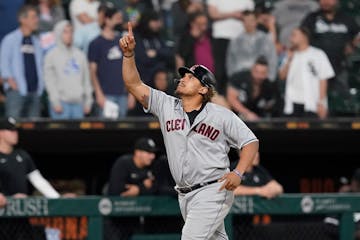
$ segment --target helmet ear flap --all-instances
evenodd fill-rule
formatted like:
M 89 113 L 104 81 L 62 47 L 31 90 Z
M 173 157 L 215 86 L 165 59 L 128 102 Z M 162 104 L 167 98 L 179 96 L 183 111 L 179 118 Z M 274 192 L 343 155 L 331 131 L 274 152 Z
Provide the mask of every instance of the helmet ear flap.
M 202 78 L 202 82 L 207 83 L 209 83 L 209 79 L 207 74 L 204 74 Z
M 202 82 L 207 84 L 205 85 L 209 87 L 210 87 L 213 81 L 211 77 L 210 77 L 208 73 L 206 75 L 205 73 L 202 77 Z

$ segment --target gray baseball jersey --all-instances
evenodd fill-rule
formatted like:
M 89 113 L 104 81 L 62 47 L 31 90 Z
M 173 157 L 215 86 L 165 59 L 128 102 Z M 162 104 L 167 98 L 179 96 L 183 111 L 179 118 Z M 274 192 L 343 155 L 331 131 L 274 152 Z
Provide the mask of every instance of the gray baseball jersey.
M 258 140 L 251 130 L 247 127 L 241 119 L 228 109 L 212 103 L 207 103 L 203 109 L 198 115 L 191 126 L 188 116 L 182 107 L 181 100 L 177 98 L 167 95 L 163 92 L 150 88 L 150 94 L 148 107 L 145 111 L 150 112 L 157 116 L 159 120 L 168 158 L 170 170 L 175 181 L 179 187 L 190 186 L 221 178 L 225 173 L 229 172 L 229 165 L 228 152 L 231 146 L 240 149 L 247 144 Z

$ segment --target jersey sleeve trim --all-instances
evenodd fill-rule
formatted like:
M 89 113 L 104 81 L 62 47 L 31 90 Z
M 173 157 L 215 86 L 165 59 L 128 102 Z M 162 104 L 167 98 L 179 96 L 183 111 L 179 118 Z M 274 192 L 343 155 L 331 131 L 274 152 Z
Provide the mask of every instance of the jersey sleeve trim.
M 253 142 L 256 142 L 260 141 L 256 138 L 252 139 L 251 139 L 243 143 L 240 147 L 241 150 L 244 146 L 245 146 Z
M 150 92 L 149 97 L 148 104 L 147 108 L 143 107 L 143 111 L 146 113 L 150 113 L 151 109 L 151 107 L 153 96 L 153 91 L 154 89 L 150 87 L 149 86 Z

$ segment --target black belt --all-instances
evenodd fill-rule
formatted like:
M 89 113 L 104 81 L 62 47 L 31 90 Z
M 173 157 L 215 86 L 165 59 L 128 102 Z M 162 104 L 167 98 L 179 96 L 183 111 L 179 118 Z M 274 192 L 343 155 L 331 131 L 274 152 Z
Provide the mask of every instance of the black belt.
M 213 180 L 208 182 L 197 184 L 192 186 L 186 187 L 177 187 L 174 189 L 180 193 L 184 194 L 188 193 L 192 191 L 208 185 L 218 182 L 218 180 Z

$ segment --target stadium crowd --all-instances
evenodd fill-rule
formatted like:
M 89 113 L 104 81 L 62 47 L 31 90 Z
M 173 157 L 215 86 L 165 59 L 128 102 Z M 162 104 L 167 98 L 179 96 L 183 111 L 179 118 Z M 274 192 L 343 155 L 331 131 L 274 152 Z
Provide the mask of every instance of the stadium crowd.
M 249 121 L 275 117 L 300 117 L 321 118 L 343 116 L 356 116 L 360 110 L 359 88 L 360 84 L 359 75 L 353 76 L 350 70 L 360 62 L 356 58 L 360 40 L 358 19 L 343 11 L 339 0 L 307 0 L 303 1 L 287 0 L 272 1 L 268 0 L 221 1 L 211 0 L 116 0 L 111 1 L 75 0 L 61 2 L 57 0 L 29 0 L 25 1 L 7 1 L 2 13 L 9 20 L 0 28 L 0 72 L 2 88 L 1 98 L 3 115 L 18 118 L 29 118 L 48 117 L 52 119 L 80 119 L 86 117 L 110 118 L 114 119 L 129 116 L 144 116 L 142 109 L 124 88 L 121 69 L 122 55 L 117 42 L 126 31 L 126 24 L 129 20 L 135 29 L 137 44 L 135 53 L 141 77 L 144 82 L 167 93 L 174 94 L 177 67 L 202 64 L 214 72 L 217 79 L 217 95 L 213 101 L 232 109 L 243 119 Z

